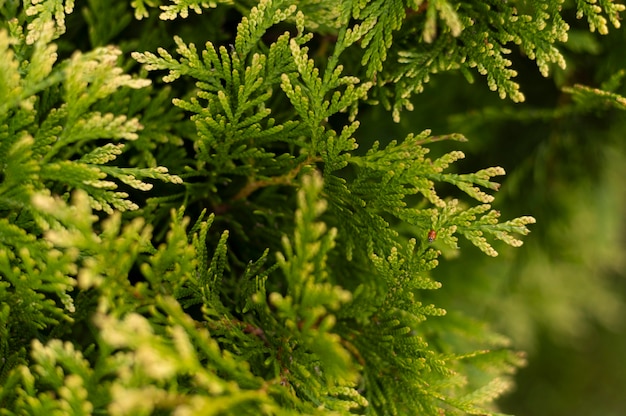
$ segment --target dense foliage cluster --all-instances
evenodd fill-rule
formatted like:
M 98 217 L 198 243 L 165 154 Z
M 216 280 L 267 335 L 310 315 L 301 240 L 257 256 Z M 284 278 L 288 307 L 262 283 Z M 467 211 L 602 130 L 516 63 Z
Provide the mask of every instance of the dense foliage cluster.
M 428 129 L 402 138 L 382 137 L 368 148 L 359 148 L 360 111 L 380 103 L 398 121 L 432 75 L 459 70 L 469 79 L 485 75 L 488 88 L 515 101 L 524 101 L 509 54 L 516 47 L 534 61 L 546 77 L 553 65 L 566 65 L 556 43 L 567 39 L 569 27 L 563 17 L 564 1 L 263 1 L 135 0 L 0 1 L 0 236 L 0 414 L 110 414 L 114 415 L 299 414 L 496 414 L 492 401 L 511 386 L 511 376 L 524 359 L 505 339 L 468 315 L 433 304 L 433 290 L 446 291 L 431 275 L 443 251 L 457 250 L 460 236 L 489 256 L 497 256 L 497 241 L 516 247 L 534 219 L 528 215 L 504 221 L 491 205 L 503 169 L 496 166 L 462 174 L 454 163 L 465 156 L 459 149 L 428 156 L 442 140 L 466 142 L 461 134 L 433 135 Z M 574 7 L 592 31 L 606 32 L 609 23 L 617 27 L 623 5 L 606 0 L 578 1 Z M 567 91 L 583 106 L 626 106 L 626 99 L 614 91 L 620 73 L 602 90 L 576 84 Z

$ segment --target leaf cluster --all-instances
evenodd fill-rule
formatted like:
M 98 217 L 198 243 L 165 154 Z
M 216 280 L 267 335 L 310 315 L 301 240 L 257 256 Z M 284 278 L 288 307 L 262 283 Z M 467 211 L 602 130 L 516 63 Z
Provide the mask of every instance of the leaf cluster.
M 560 16 L 561 2 L 499 2 L 399 1 L 303 2 L 301 7 L 288 1 L 264 0 L 250 9 L 241 1 L 234 5 L 244 11 L 230 45 L 207 40 L 201 47 L 173 35 L 174 48 L 131 53 L 143 72 L 133 77 L 123 70 L 131 67 L 116 46 L 100 46 L 59 60 L 56 41 L 66 32 L 65 14 L 73 12 L 73 1 L 42 0 L 23 7 L 0 3 L 2 14 L 11 17 L 0 31 L 0 165 L 0 350 L 4 359 L 0 373 L 2 414 L 196 414 L 494 414 L 492 400 L 510 387 L 510 376 L 523 360 L 499 337 L 467 317 L 431 304 L 428 293 L 443 286 L 429 275 L 444 250 L 456 250 L 459 234 L 491 257 L 496 255 L 493 239 L 518 247 L 534 218 L 526 216 L 502 222 L 490 205 L 504 169 L 495 167 L 459 174 L 454 164 L 465 155 L 457 150 L 429 158 L 429 150 L 443 140 L 466 141 L 462 135 L 433 136 L 429 130 L 359 150 L 358 115 L 364 104 L 378 98 L 398 112 L 434 73 L 445 70 L 476 68 L 501 95 L 522 100 L 507 55 L 509 43 L 517 44 L 544 69 L 563 58 L 552 44 L 564 38 L 568 28 Z M 159 7 L 161 20 L 176 20 L 224 6 L 219 1 L 131 1 L 136 18 L 150 20 L 149 9 Z M 104 2 L 92 0 L 84 15 L 94 44 L 115 39 L 127 19 L 107 32 L 96 16 Z M 589 95 L 623 106 L 623 96 L 575 87 L 572 94 L 587 101 Z M 602 12 L 612 17 L 621 9 L 600 1 L 600 9 L 584 10 L 599 29 Z M 450 185 L 459 192 L 456 198 L 445 196 L 440 189 Z M 145 71 L 165 71 L 160 80 L 149 81 Z M 111 14 L 127 10 L 118 3 Z

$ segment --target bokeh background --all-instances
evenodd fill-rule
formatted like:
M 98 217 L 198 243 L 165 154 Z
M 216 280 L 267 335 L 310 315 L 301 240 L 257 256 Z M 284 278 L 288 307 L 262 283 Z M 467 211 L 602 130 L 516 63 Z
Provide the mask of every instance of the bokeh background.
M 542 77 L 535 64 L 517 50 L 512 56 L 526 100 L 522 105 L 507 102 L 488 90 L 485 80 L 477 77 L 472 85 L 458 73 L 434 76 L 425 91 L 414 99 L 415 111 L 403 113 L 400 124 L 391 123 L 388 113 L 377 107 L 364 114 L 359 140 L 367 147 L 370 140 L 399 139 L 410 133 L 432 128 L 434 134 L 462 133 L 470 140 L 466 143 L 439 143 L 431 145 L 432 153 L 441 153 L 456 148 L 465 152 L 467 158 L 456 166 L 459 171 L 469 172 L 488 166 L 503 166 L 507 172 L 494 205 L 506 219 L 521 215 L 532 215 L 538 220 L 522 247 L 517 250 L 498 245 L 499 257 L 490 259 L 468 244 L 459 252 L 448 252 L 433 275 L 444 284 L 443 308 L 460 308 L 477 317 L 493 323 L 495 329 L 511 338 L 513 347 L 526 352 L 528 365 L 519 372 L 516 389 L 500 400 L 501 411 L 508 414 L 539 416 L 605 416 L 626 415 L 626 110 L 603 104 L 577 103 L 564 88 L 579 84 L 597 88 L 608 86 L 626 97 L 626 30 L 614 28 L 608 36 L 592 33 L 572 15 L 569 21 L 573 28 L 567 43 L 559 46 L 567 58 L 567 69 L 553 68 L 548 78 Z

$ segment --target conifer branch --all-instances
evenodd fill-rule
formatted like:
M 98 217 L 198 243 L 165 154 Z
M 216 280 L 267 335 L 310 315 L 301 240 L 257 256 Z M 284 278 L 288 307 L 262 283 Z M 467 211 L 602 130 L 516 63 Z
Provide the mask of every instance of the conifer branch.
M 33 0 L 20 6 L 13 2 L 0 5 L 0 49 L 0 187 L 0 407 L 23 413 L 94 414 L 319 414 L 495 414 L 491 403 L 511 386 L 510 375 L 523 361 L 503 339 L 450 304 L 433 300 L 432 290 L 445 296 L 447 287 L 430 275 L 446 251 L 457 250 L 460 235 L 490 257 L 497 255 L 495 240 L 517 248 L 535 220 L 529 215 L 504 221 L 492 205 L 503 168 L 490 167 L 466 173 L 455 168 L 465 155 L 460 149 L 430 155 L 442 140 L 467 141 L 462 134 L 431 135 L 429 129 L 397 140 L 382 137 L 362 151 L 361 119 L 365 106 L 381 102 L 397 121 L 434 75 L 459 70 L 470 82 L 476 72 L 485 78 L 488 88 L 515 102 L 524 101 L 511 55 L 515 47 L 536 63 L 543 77 L 566 62 L 558 44 L 568 38 L 564 7 L 574 7 L 592 30 L 605 34 L 610 24 L 617 28 L 624 5 L 606 0 L 565 3 L 560 0 L 517 2 L 487 1 L 312 1 L 262 0 L 249 9 L 246 2 L 183 0 L 133 0 L 130 5 L 94 0 L 84 4 L 89 39 L 77 39 L 66 16 L 74 11 L 74 1 Z M 573 98 L 571 105 L 540 117 L 552 117 L 610 107 L 626 110 L 626 100 L 618 89 L 625 73 L 619 72 L 598 88 L 575 84 L 562 90 Z M 213 40 L 213 30 L 184 29 L 190 11 L 224 32 Z M 127 73 L 135 68 L 124 56 L 131 48 L 134 61 L 144 66 L 139 76 Z M 163 82 L 147 80 L 146 72 L 159 71 Z M 237 27 L 230 20 L 242 12 Z M 131 25 L 132 15 L 145 22 Z
M 279 186 L 284 185 L 291 186 L 295 186 L 294 180 L 301 170 L 305 167 L 321 161 L 321 158 L 315 158 L 310 156 L 286 174 L 281 176 L 275 176 L 268 179 L 249 182 L 232 198 L 233 201 L 244 200 L 248 198 L 250 194 L 260 189 L 271 186 Z

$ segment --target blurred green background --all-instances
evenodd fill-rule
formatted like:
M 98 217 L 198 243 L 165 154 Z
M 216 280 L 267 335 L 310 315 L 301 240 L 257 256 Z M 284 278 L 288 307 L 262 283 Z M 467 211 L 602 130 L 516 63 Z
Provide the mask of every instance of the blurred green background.
M 520 371 L 516 390 L 500 400 L 501 411 L 508 414 L 527 415 L 609 416 L 626 414 L 626 123 L 626 111 L 606 106 L 580 106 L 561 88 L 581 84 L 596 88 L 626 68 L 626 30 L 614 30 L 607 37 L 590 33 L 582 22 L 579 29 L 573 28 L 568 43 L 559 46 L 566 56 L 568 64 L 565 70 L 553 68 L 549 78 L 543 78 L 534 63 L 519 53 L 512 56 L 526 100 L 524 104 L 513 104 L 488 91 L 485 80 L 477 76 L 471 85 L 459 73 L 434 76 L 424 92 L 414 98 L 415 111 L 403 113 L 399 125 L 390 121 L 390 115 L 378 107 L 361 114 L 362 126 L 357 133 L 361 147 L 367 148 L 372 140 L 402 139 L 406 134 L 430 128 L 436 134 L 460 132 L 470 140 L 466 143 L 438 143 L 430 146 L 434 155 L 456 148 L 465 152 L 467 158 L 456 166 L 459 171 L 469 172 L 488 166 L 503 166 L 507 172 L 494 205 L 506 219 L 521 215 L 533 215 L 537 220 L 521 249 L 499 246 L 500 256 L 494 259 L 485 256 L 469 244 L 462 246 L 461 253 L 447 252 L 433 275 L 445 285 L 437 304 L 450 310 L 461 309 L 481 319 L 494 323 L 494 329 L 512 338 L 514 348 L 526 351 L 529 364 Z M 626 96 L 626 76 L 614 91 Z M 438 189 L 444 196 L 448 190 Z

